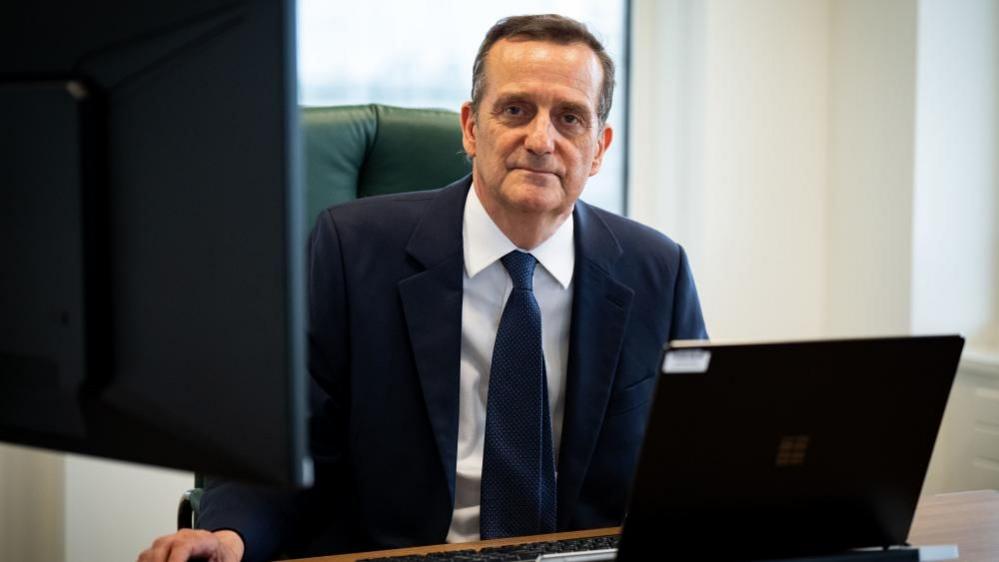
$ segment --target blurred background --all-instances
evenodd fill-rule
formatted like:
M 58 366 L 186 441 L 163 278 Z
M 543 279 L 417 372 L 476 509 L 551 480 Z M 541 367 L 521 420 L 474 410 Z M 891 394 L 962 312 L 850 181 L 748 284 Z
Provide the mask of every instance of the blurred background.
M 470 90 L 472 59 L 484 33 L 500 16 L 551 11 L 581 19 L 603 40 L 620 67 L 612 122 L 617 138 L 602 173 L 588 184 L 584 199 L 657 228 L 687 247 L 711 336 L 717 339 L 765 339 L 960 332 L 968 342 L 923 493 L 999 487 L 999 0 L 508 0 L 502 3 L 397 0 L 357 3 L 299 0 L 300 101 L 304 106 L 370 103 L 457 109 Z M 173 532 L 178 496 L 194 482 L 191 474 L 0 444 L 0 561 L 51 561 L 130 560 L 157 536 Z

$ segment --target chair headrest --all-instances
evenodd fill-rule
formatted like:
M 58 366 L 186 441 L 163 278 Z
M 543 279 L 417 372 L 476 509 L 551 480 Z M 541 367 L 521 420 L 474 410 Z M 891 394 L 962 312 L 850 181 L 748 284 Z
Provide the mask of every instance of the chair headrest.
M 459 115 L 452 111 L 433 109 L 416 109 L 370 104 L 350 106 L 304 108 L 302 114 L 304 142 L 307 218 L 313 219 L 328 206 L 361 197 L 442 187 L 469 173 L 472 168 L 462 149 Z

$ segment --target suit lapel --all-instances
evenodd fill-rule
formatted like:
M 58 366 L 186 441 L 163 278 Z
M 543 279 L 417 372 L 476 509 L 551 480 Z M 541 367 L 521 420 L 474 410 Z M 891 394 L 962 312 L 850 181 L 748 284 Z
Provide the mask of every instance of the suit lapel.
M 415 229 L 405 249 L 417 264 L 418 272 L 400 281 L 398 286 L 413 353 L 429 417 L 448 484 L 451 506 L 454 498 L 460 379 L 460 343 L 463 282 L 462 223 L 465 200 L 470 182 L 469 176 L 440 191 Z
M 558 485 L 558 530 L 567 528 L 598 438 L 614 379 L 624 332 L 634 293 L 630 288 L 616 281 L 612 276 L 613 266 L 623 250 L 602 219 L 582 202 L 577 202 L 574 214 L 576 259 L 569 356 L 567 371 L 566 406 L 559 460 Z

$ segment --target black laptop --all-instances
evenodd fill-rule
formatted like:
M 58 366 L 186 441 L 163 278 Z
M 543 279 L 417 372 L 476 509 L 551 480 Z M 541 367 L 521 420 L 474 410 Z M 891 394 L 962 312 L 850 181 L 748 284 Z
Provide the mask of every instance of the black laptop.
M 738 344 L 675 341 L 664 351 L 661 374 L 619 546 L 618 560 L 674 559 L 679 560 L 758 560 L 827 555 L 867 547 L 904 546 L 965 340 L 957 335 L 793 342 Z

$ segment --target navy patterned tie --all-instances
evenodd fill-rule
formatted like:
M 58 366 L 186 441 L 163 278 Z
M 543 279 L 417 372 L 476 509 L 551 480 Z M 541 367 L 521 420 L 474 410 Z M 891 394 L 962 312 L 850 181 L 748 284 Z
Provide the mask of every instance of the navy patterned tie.
M 546 375 L 542 347 L 541 314 L 533 292 L 533 274 L 537 261 L 532 255 L 514 250 L 501 259 L 513 282 L 513 289 L 506 303 L 500 322 L 493 352 L 488 392 L 480 509 L 480 534 L 483 539 L 551 532 L 555 530 L 556 506 L 556 487 Z

